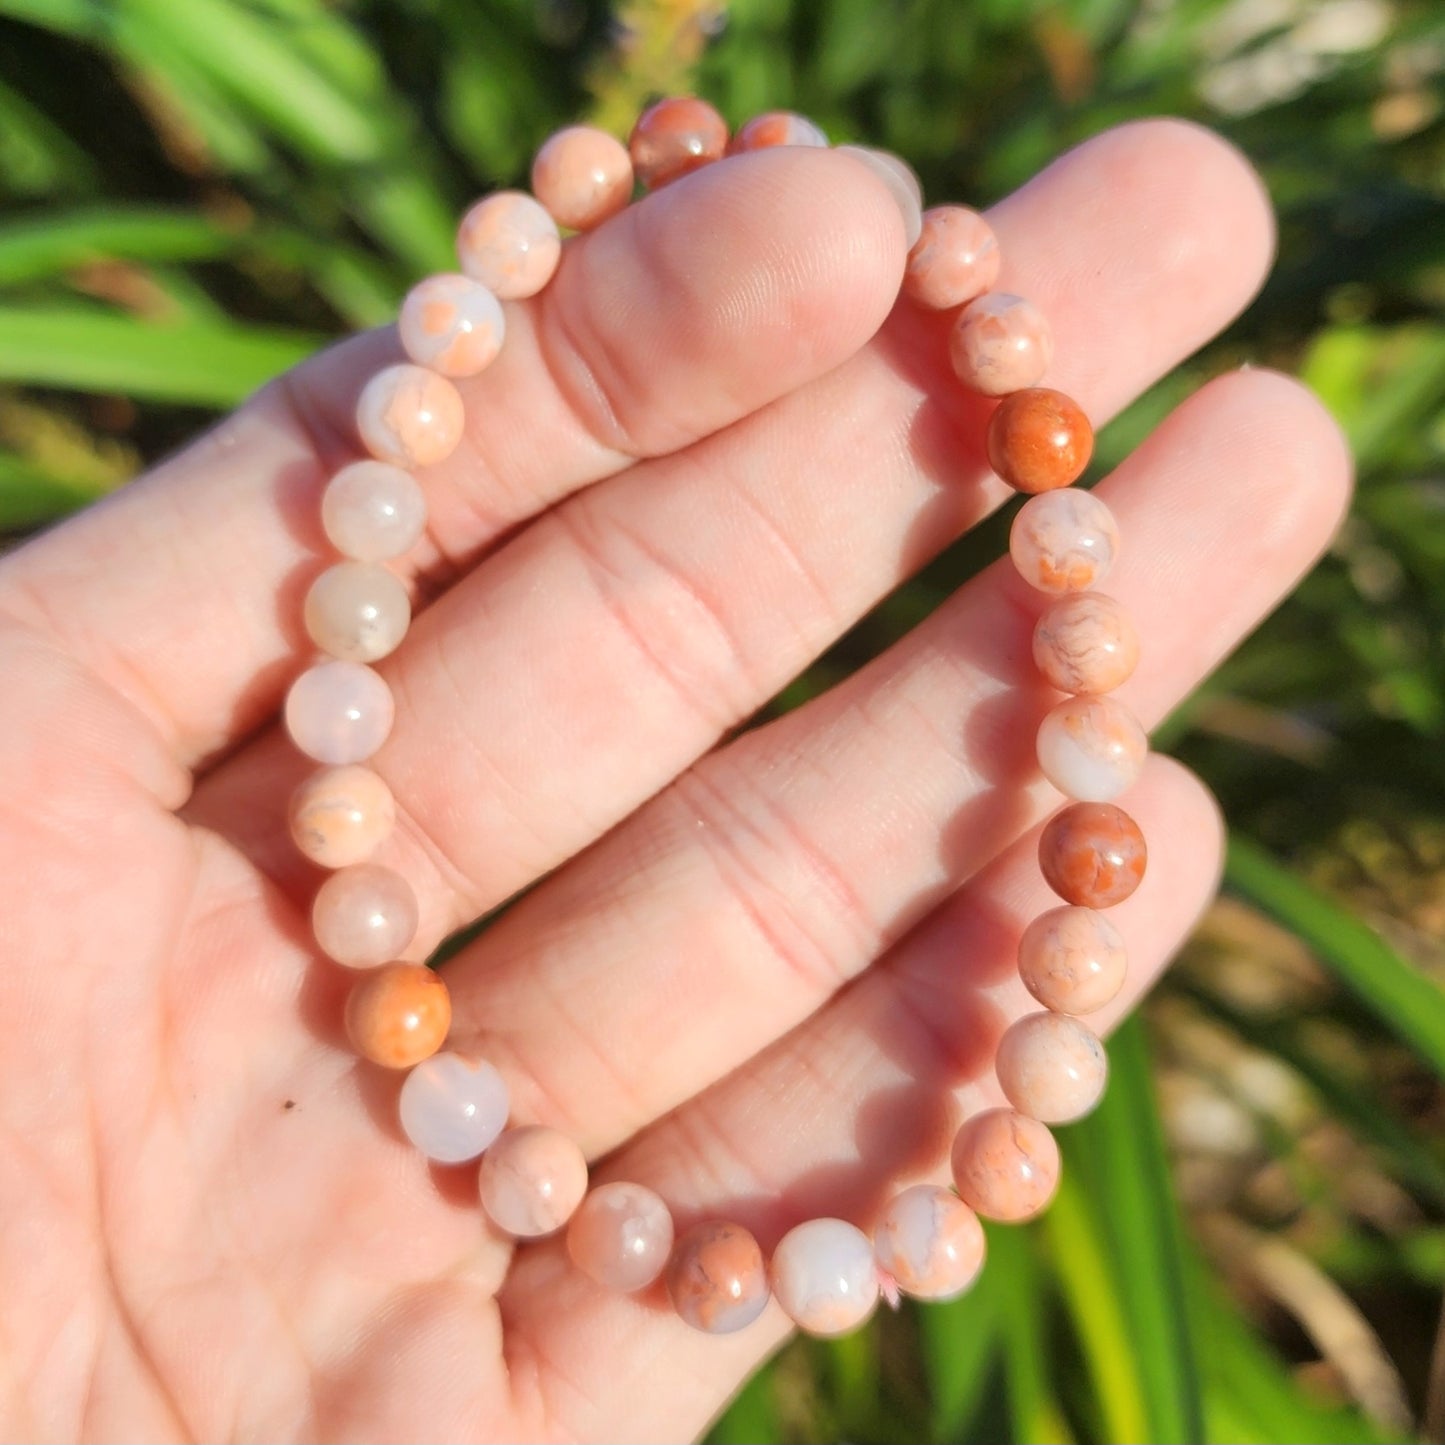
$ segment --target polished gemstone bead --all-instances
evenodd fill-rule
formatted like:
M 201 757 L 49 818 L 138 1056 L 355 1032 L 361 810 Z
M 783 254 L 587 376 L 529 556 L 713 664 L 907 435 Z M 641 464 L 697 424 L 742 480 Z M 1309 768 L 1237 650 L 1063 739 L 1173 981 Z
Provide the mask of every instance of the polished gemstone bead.
M 421 487 L 409 473 L 383 462 L 365 460 L 349 464 L 336 473 L 323 492 L 321 506 L 323 528 L 332 545 L 345 556 L 365 562 L 382 561 L 402 555 L 414 545 L 424 530 L 428 513 Z
M 601 1286 L 625 1293 L 645 1288 L 658 1278 L 668 1263 L 674 1240 L 674 1224 L 665 1202 L 653 1191 L 637 1183 L 618 1181 L 597 1186 L 588 1195 L 569 1222 L 566 1241 L 569 1254 L 576 1266 Z
M 679 1238 L 667 1267 L 666 1284 L 675 1311 L 686 1324 L 707 1334 L 728 1334 L 743 1329 L 761 1315 L 770 1297 L 768 1274 L 761 1249 L 752 1234 L 738 1224 L 714 1220 L 694 1226 Z
M 904 292 L 913 300 L 934 310 L 960 306 L 984 294 L 997 280 L 1002 258 L 992 229 L 979 213 L 964 206 L 946 205 L 930 209 L 921 217 L 921 232 L 908 257 L 903 284 Z
M 1033 635 L 1033 660 L 1046 680 L 1062 691 L 1078 694 L 1100 694 L 1114 690 L 1129 678 L 1137 666 L 1140 648 L 1137 631 L 1125 608 L 1113 598 L 1093 591 L 1066 595 L 1053 604 L 1040 616 Z
M 961 312 L 950 333 L 950 356 L 955 373 L 964 384 L 986 395 L 999 396 L 1035 386 L 1046 372 L 1053 355 L 1053 335 L 1043 315 L 1027 300 L 1006 292 L 990 292 L 967 304 Z
M 346 967 L 369 968 L 399 958 L 415 937 L 419 919 L 418 901 L 408 881 L 393 869 L 365 862 L 340 869 L 323 882 L 313 902 L 312 925 L 317 944 L 326 955 Z
M 1004 1222 L 1018 1222 L 1034 1217 L 1046 1207 L 1056 1191 L 1060 1173 L 1059 1149 L 1049 1130 L 1042 1124 L 1009 1108 L 987 1110 L 967 1119 L 956 1134 L 952 1152 L 952 1171 L 961 1199 L 983 1217 Z
M 634 180 L 632 160 L 627 148 L 613 136 L 595 127 L 577 125 L 554 133 L 537 152 L 531 175 L 533 192 L 559 225 L 581 231 L 590 230 L 626 207 L 632 196 Z
M 480 1200 L 490 1220 L 505 1232 L 519 1238 L 535 1238 L 554 1233 L 564 1226 L 585 1197 L 589 1171 L 581 1148 L 570 1138 L 556 1129 L 534 1125 L 506 1130 L 484 1154 L 479 1177 Z
M 629 150 L 637 179 L 647 189 L 654 190 L 723 156 L 728 142 L 728 128 L 722 117 L 711 105 L 694 97 L 674 97 L 660 100 L 642 113 L 631 132 Z
M 498 1071 L 489 1063 L 444 1050 L 416 1065 L 408 1074 L 400 1091 L 399 1112 L 401 1127 L 411 1143 L 430 1160 L 445 1164 L 463 1163 L 478 1158 L 501 1135 L 506 1125 L 510 1105 L 508 1088 Z
M 463 273 L 484 285 L 497 299 L 520 299 L 536 295 L 549 283 L 561 257 L 561 240 L 556 223 L 540 202 L 520 191 L 504 191 L 491 194 L 474 204 L 463 218 L 458 231 L 458 255 Z
M 287 695 L 284 712 L 286 728 L 297 749 L 313 759 L 333 765 L 365 761 L 383 745 L 394 722 L 394 700 L 386 683 L 376 672 L 362 664 L 329 659 L 314 665 L 296 679 Z
M 1090 1029 L 1074 1017 L 1054 1012 L 1038 1012 L 1018 1020 L 1006 1030 L 999 1042 L 995 1065 L 999 1084 L 1010 1103 L 1021 1113 L 1044 1124 L 1062 1124 L 1077 1120 L 1091 1111 L 1102 1096 L 1107 1080 L 1107 1058 L 1102 1043 Z
M 1042 873 L 1051 888 L 1069 903 L 1093 909 L 1111 907 L 1129 897 L 1143 879 L 1147 862 L 1147 846 L 1141 829 L 1131 816 L 1117 806 L 1103 802 L 1080 802 L 1063 809 L 1048 821 L 1040 837 L 1039 860 Z
M 402 581 L 382 565 L 348 560 L 324 570 L 312 584 L 304 602 L 304 622 L 309 635 L 319 648 L 334 657 L 353 662 L 373 662 L 391 653 L 404 638 L 411 619 L 410 600 Z
M 385 782 L 372 770 L 355 764 L 326 768 L 305 779 L 292 794 L 289 818 L 291 835 L 302 855 L 324 868 L 337 869 L 364 862 L 390 834 L 395 820 L 394 797 Z
M 434 465 L 452 454 L 460 440 L 464 424 L 464 409 L 459 393 L 449 380 L 426 368 L 408 362 L 383 368 L 364 387 L 357 405 L 357 429 L 364 444 L 375 458 L 406 468 Z
M 1032 497 L 1018 512 L 1011 527 L 1009 543 L 1011 557 L 1020 576 L 1033 587 L 1053 594 L 1088 590 L 1104 579 L 1113 565 L 1119 550 L 1119 531 L 1113 515 L 1101 500 L 1089 492 L 1066 489 Z
M 985 442 L 991 468 L 1008 484 L 1023 493 L 1037 494 L 1068 486 L 1082 475 L 1093 452 L 1093 430 L 1082 408 L 1064 392 L 1035 386 L 1006 396 L 990 418 Z
M 904 162 L 890 153 L 875 148 L 855 145 L 842 145 L 836 148 L 838 153 L 849 155 L 869 168 L 886 186 L 898 206 L 903 220 L 906 244 L 911 248 L 918 242 L 922 231 L 922 190 L 916 175 Z
M 435 1053 L 441 1047 L 451 1023 L 451 1005 L 447 987 L 437 974 L 422 964 L 392 962 L 363 974 L 352 990 L 346 1006 L 346 1029 L 354 1048 L 364 1057 L 386 1068 L 408 1069 Z
M 874 1233 L 874 1250 L 879 1265 L 906 1295 L 925 1300 L 946 1300 L 966 1292 L 982 1268 L 986 1246 L 984 1232 L 975 1212 L 951 1191 L 935 1185 L 919 1184 L 900 1192 L 887 1206 Z
M 1049 910 L 1032 921 L 1021 937 L 1018 956 L 1020 977 L 1029 993 L 1049 1010 L 1074 1015 L 1088 1014 L 1106 1005 L 1117 996 L 1126 978 L 1127 958 L 1122 936 L 1107 917 L 1089 907 L 1068 906 Z
M 868 1319 L 877 1304 L 880 1282 L 872 1245 L 866 1234 L 851 1223 L 835 1218 L 814 1218 L 796 1226 L 785 1234 L 774 1250 L 770 1267 L 771 1291 L 785 1313 L 803 1332 L 829 1338 L 849 1333 Z
M 762 149 L 785 146 L 825 147 L 829 144 L 826 134 L 814 122 L 803 116 L 789 111 L 771 111 L 759 115 L 746 122 L 734 136 L 728 147 L 728 154 L 737 154 Z
M 481 283 L 465 275 L 447 273 L 430 276 L 413 287 L 402 304 L 398 322 L 399 339 L 410 360 L 450 378 L 467 378 L 484 370 L 498 355 L 506 333 L 503 309 L 496 296 Z
M 1130 711 L 1112 698 L 1086 696 L 1067 699 L 1048 712 L 1040 725 L 1037 738 L 1037 757 L 1044 776 L 1060 791 L 1072 799 L 1091 802 L 1106 802 L 1128 789 L 1136 781 L 1144 765 L 1148 749 L 1147 734 Z

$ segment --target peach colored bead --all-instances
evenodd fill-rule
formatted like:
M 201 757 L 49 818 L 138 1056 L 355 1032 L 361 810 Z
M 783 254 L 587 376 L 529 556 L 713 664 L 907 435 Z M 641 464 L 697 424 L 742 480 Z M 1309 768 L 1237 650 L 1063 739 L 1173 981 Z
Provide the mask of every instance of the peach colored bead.
M 381 369 L 364 387 L 357 405 L 357 429 L 365 447 L 378 459 L 402 467 L 412 468 L 436 464 L 452 454 L 460 440 L 464 424 L 464 408 L 459 394 L 451 381 L 423 367 L 405 362 Z
M 946 205 L 930 209 L 921 216 L 921 234 L 909 253 L 903 284 L 904 292 L 917 303 L 937 310 L 962 305 L 982 295 L 997 281 L 1002 256 L 991 228 L 981 214 L 964 206 Z
M 1041 313 L 1028 301 L 1011 293 L 993 292 L 975 299 L 962 310 L 950 333 L 950 356 L 955 373 L 964 384 L 986 395 L 1000 396 L 1036 385 L 1048 369 L 1053 353 L 1053 334 Z
M 581 1203 L 587 1191 L 588 1171 L 585 1156 L 574 1141 L 556 1129 L 534 1125 L 511 1129 L 502 1134 L 484 1155 L 478 1178 L 482 1206 L 493 1223 L 507 1233 L 520 1238 L 537 1238 L 553 1233 L 564 1226 Z
M 999 1084 L 1011 1104 L 1021 1113 L 1044 1124 L 1064 1124 L 1081 1118 L 1096 1106 L 1106 1087 L 1108 1070 L 1107 1057 L 1098 1037 L 1077 1019 L 1061 1013 L 1039 1012 L 1017 1020 L 1000 1038 L 995 1064 Z
M 1107 506 L 1093 494 L 1070 488 L 1033 497 L 1019 510 L 1011 526 L 1009 544 L 1011 557 L 1020 576 L 1032 587 L 1055 594 L 1089 590 L 1107 576 L 1118 555 L 1120 540 L 1117 524 Z
M 1148 740 L 1142 726 L 1124 706 L 1111 698 L 1086 696 L 1067 699 L 1045 715 L 1038 732 L 1036 748 L 1041 771 L 1053 786 L 1070 798 L 1090 802 L 1106 802 L 1128 789 L 1137 779 L 1147 758 Z
M 315 579 L 305 598 L 303 613 L 306 630 L 317 647 L 334 657 L 353 662 L 374 662 L 394 651 L 404 638 L 411 620 L 411 603 L 402 581 L 380 564 L 347 560 L 328 568 Z
M 871 147 L 852 145 L 839 145 L 836 153 L 849 155 L 866 166 L 888 189 L 899 209 L 903 220 L 906 244 L 911 248 L 918 242 L 922 231 L 922 190 L 916 174 L 901 160 L 890 153 Z
M 739 154 L 761 149 L 785 146 L 826 147 L 829 143 L 826 134 L 813 122 L 804 116 L 788 111 L 771 111 L 759 115 L 746 122 L 734 136 L 728 147 L 728 154 Z
M 374 1063 L 392 1069 L 407 1069 L 434 1054 L 443 1044 L 451 1022 L 451 1003 L 446 985 L 436 973 L 422 964 L 391 962 L 363 975 L 348 997 L 345 1022 L 348 1036 L 357 1052 Z
M 1127 958 L 1122 937 L 1105 915 L 1086 907 L 1068 906 L 1049 910 L 1032 921 L 1021 937 L 1019 948 L 1019 971 L 1022 982 L 1037 1001 L 1055 1012 L 1078 1015 L 1094 1012 L 1116 998 L 1126 978 Z
M 578 1268 L 603 1287 L 623 1292 L 641 1290 L 654 1282 L 666 1267 L 674 1241 L 674 1224 L 666 1204 L 654 1191 L 635 1183 L 620 1181 L 601 1185 L 590 1192 L 569 1222 L 566 1242 L 569 1255 Z
M 990 465 L 999 477 L 1018 491 L 1035 494 L 1068 486 L 1082 475 L 1093 453 L 1093 430 L 1083 409 L 1063 392 L 1037 386 L 1008 395 L 994 412 L 987 427 L 986 445 Z
M 865 1322 L 876 1307 L 881 1282 L 869 1237 L 851 1223 L 835 1218 L 814 1218 L 793 1227 L 777 1244 L 769 1267 L 772 1293 L 787 1316 L 804 1332 L 819 1337 L 836 1337 L 850 1332 Z
M 688 1325 L 707 1334 L 729 1334 L 747 1327 L 764 1311 L 770 1296 L 767 1267 L 756 1239 L 744 1227 L 730 1222 L 714 1221 L 696 1225 L 679 1238 L 667 1268 L 665 1284 L 677 1315 Z
M 335 961 L 347 967 L 370 968 L 398 958 L 413 941 L 419 922 L 418 901 L 409 883 L 394 870 L 370 863 L 359 863 L 339 870 L 323 882 L 312 904 L 312 930 L 320 949 Z
M 364 862 L 391 833 L 396 816 L 393 795 L 384 781 L 371 770 L 356 764 L 327 768 L 308 777 L 296 789 L 291 799 L 289 820 L 291 835 L 302 855 L 324 868 L 337 869 Z
M 1064 808 L 1048 821 L 1040 837 L 1039 862 L 1045 881 L 1068 903 L 1095 909 L 1107 908 L 1130 897 L 1143 879 L 1147 863 L 1147 845 L 1142 831 L 1132 817 L 1113 803 L 1081 802 Z
M 290 686 L 284 706 L 284 719 L 287 731 L 298 750 L 317 761 L 334 765 L 363 762 L 383 745 L 394 722 L 394 699 L 385 681 L 369 667 L 355 662 L 328 659 L 309 668 Z
M 952 1150 L 952 1171 L 961 1199 L 983 1217 L 1004 1222 L 1018 1222 L 1034 1217 L 1048 1205 L 1058 1187 L 1061 1163 L 1058 1147 L 1049 1130 L 1042 1124 L 1009 1108 L 987 1110 L 966 1120 L 957 1133 Z
M 728 127 L 720 114 L 710 105 L 696 97 L 674 97 L 660 100 L 641 114 L 630 135 L 629 150 L 637 179 L 647 189 L 654 190 L 724 156 L 728 141 Z
M 578 125 L 559 130 L 546 141 L 536 155 L 531 174 L 533 192 L 559 225 L 582 231 L 592 229 L 626 207 L 632 196 L 634 181 L 632 161 L 627 148 L 613 136 L 597 128 Z
M 966 1291 L 980 1273 L 987 1248 L 983 1229 L 974 1211 L 953 1193 L 939 1186 L 919 1184 L 900 1192 L 888 1205 L 874 1233 L 874 1247 L 879 1267 L 890 1275 L 904 1293 L 919 1299 L 936 1301 L 954 1298 Z
M 1102 694 L 1117 688 L 1134 673 L 1140 654 L 1139 636 L 1125 608 L 1113 598 L 1101 593 L 1084 592 L 1064 596 L 1043 612 L 1034 629 L 1032 647 L 1035 664 L 1049 683 L 1060 690 L 1076 694 Z
M 550 282 L 561 258 L 561 241 L 556 223 L 546 209 L 528 194 L 502 190 L 475 203 L 462 219 L 458 234 L 458 255 L 463 273 L 484 285 L 497 299 L 520 299 L 536 295 Z
M 505 316 L 497 297 L 478 281 L 463 275 L 448 273 L 431 276 L 414 286 L 403 301 L 398 320 L 398 336 L 410 360 L 450 378 L 465 378 L 482 372 L 498 355 L 505 337 Z
M 377 562 L 399 556 L 413 547 L 425 528 L 427 513 L 425 496 L 413 476 L 394 466 L 370 459 L 352 463 L 339 470 L 324 489 L 321 506 L 323 527 L 330 542 L 343 555 L 358 561 Z

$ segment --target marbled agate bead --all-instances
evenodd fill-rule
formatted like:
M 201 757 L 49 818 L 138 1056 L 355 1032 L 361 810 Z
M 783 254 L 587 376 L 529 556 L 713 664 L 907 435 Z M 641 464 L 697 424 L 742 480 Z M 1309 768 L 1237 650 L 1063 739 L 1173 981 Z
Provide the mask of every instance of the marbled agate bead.
M 545 287 L 557 269 L 561 254 L 561 240 L 555 220 L 536 199 L 519 191 L 501 191 L 483 198 L 470 208 L 459 226 L 457 248 L 462 271 L 502 300 L 521 299 L 535 295 Z
M 1112 698 L 1085 696 L 1066 699 L 1045 715 L 1037 735 L 1037 755 L 1041 771 L 1053 786 L 1070 798 L 1091 802 L 1106 802 L 1133 786 L 1143 768 L 1148 752 L 1147 734 L 1130 711 Z
M 357 404 L 357 428 L 362 441 L 373 457 L 400 467 L 411 468 L 433 465 L 449 457 L 460 441 L 465 420 L 463 403 L 454 385 L 445 377 L 414 363 L 401 363 L 379 370 L 364 386 Z
M 729 1334 L 744 1328 L 762 1315 L 770 1296 L 767 1267 L 756 1239 L 739 1224 L 714 1220 L 694 1226 L 678 1239 L 666 1271 L 666 1286 L 677 1315 L 686 1324 L 707 1334 Z
M 1012 522 L 1009 541 L 1010 554 L 1020 576 L 1033 588 L 1057 594 L 1089 590 L 1103 580 L 1117 559 L 1120 542 L 1118 525 L 1104 502 L 1091 493 L 1071 488 L 1037 495 L 1022 506 Z
M 441 1047 L 451 1023 L 451 1005 L 446 985 L 436 973 L 422 964 L 391 962 L 362 975 L 349 996 L 346 1009 L 346 1031 L 357 1052 L 374 1063 L 392 1069 L 410 1068 L 433 1054 Z
M 1056 1142 L 1045 1125 L 1014 1110 L 1001 1108 L 984 1111 L 966 1120 L 957 1133 L 952 1150 L 952 1171 L 961 1199 L 983 1217 L 1003 1222 L 1019 1222 L 1034 1217 L 1046 1207 L 1057 1189 L 1060 1173 L 1060 1156 Z
M 447 273 L 430 276 L 413 287 L 404 300 L 399 314 L 398 335 L 404 351 L 412 361 L 449 378 L 466 378 L 482 372 L 498 355 L 505 337 L 505 317 L 499 300 L 489 289 L 469 276 Z
M 390 789 L 376 773 L 357 764 L 326 768 L 303 780 L 292 795 L 289 816 L 290 833 L 299 851 L 311 861 L 325 868 L 336 869 L 365 862 L 391 833 L 395 818 L 395 803 Z
M 285 700 L 284 719 L 289 736 L 301 752 L 319 762 L 335 765 L 361 762 L 372 756 L 388 738 L 394 719 L 394 701 L 390 690 L 379 674 L 363 664 L 329 659 L 311 667 L 293 682 Z
M 1013 1108 L 1042 1124 L 1063 1124 L 1082 1118 L 1096 1106 L 1107 1084 L 1108 1062 L 1102 1043 L 1089 1028 L 1071 1015 L 1042 1011 L 1017 1020 L 1000 1038 L 995 1067 L 1000 1086 Z
M 653 1191 L 637 1183 L 619 1181 L 599 1185 L 588 1194 L 568 1224 L 566 1243 L 569 1255 L 576 1266 L 601 1286 L 622 1292 L 633 1292 L 647 1287 L 661 1275 L 671 1255 L 674 1238 L 674 1224 L 665 1202 Z
M 410 1069 L 399 1096 L 399 1122 L 409 1141 L 426 1157 L 441 1164 L 460 1164 L 480 1157 L 505 1130 L 510 1105 L 509 1092 L 500 1074 L 490 1063 L 443 1050 Z
M 612 135 L 592 126 L 575 125 L 556 132 L 538 149 L 531 175 L 533 193 L 559 224 L 579 231 L 589 230 L 621 211 L 631 200 L 634 181 L 633 165 L 628 149 Z
M 855 145 L 841 145 L 836 148 L 837 153 L 849 155 L 863 164 L 879 178 L 888 189 L 898 207 L 903 220 L 906 244 L 911 248 L 917 243 L 922 232 L 922 190 L 916 174 L 900 159 L 888 152 L 871 147 Z
M 964 206 L 946 205 L 930 209 L 922 214 L 920 235 L 909 253 L 902 290 L 913 300 L 932 309 L 946 309 L 962 305 L 986 293 L 997 279 L 1002 259 L 993 231 L 981 214 Z
M 322 883 L 313 901 L 312 926 L 317 944 L 326 955 L 346 967 L 371 968 L 400 957 L 414 940 L 420 918 L 417 897 L 407 880 L 394 870 L 375 864 L 363 862 L 341 868 Z
M 1111 597 L 1097 592 L 1080 592 L 1062 596 L 1040 616 L 1033 635 L 1032 648 L 1035 664 L 1048 682 L 1061 691 L 1077 694 L 1102 694 L 1117 688 L 1135 672 L 1140 652 L 1138 633 L 1124 606 Z
M 422 488 L 408 472 L 384 462 L 365 460 L 346 465 L 334 475 L 323 492 L 321 506 L 323 528 L 331 544 L 344 556 L 363 562 L 379 562 L 407 553 L 423 533 L 428 515 Z
M 984 1232 L 975 1212 L 951 1191 L 935 1185 L 918 1184 L 902 1191 L 889 1202 L 874 1232 L 874 1251 L 880 1268 L 893 1278 L 901 1291 L 915 1298 L 934 1301 L 956 1298 L 972 1285 L 983 1265 L 986 1247 Z
M 647 189 L 654 190 L 722 157 L 728 145 L 728 128 L 721 115 L 708 103 L 695 97 L 673 97 L 660 100 L 641 114 L 630 135 L 628 146 L 637 180 Z
M 543 1126 L 531 1125 L 512 1129 L 502 1134 L 483 1156 L 479 1179 L 480 1200 L 489 1218 L 503 1231 L 518 1238 L 535 1238 L 551 1234 L 564 1226 L 586 1195 L 588 1173 L 586 1161 L 580 1147 L 563 1132 Z
M 1087 907 L 1067 906 L 1047 911 L 1032 921 L 1021 937 L 1018 954 L 1020 979 L 1031 995 L 1047 1009 L 1073 1015 L 1089 1014 L 1105 1006 L 1119 994 L 1126 977 L 1127 957 L 1122 936 L 1105 915 Z
M 411 621 L 411 601 L 401 580 L 380 564 L 348 560 L 330 566 L 317 577 L 306 594 L 303 611 L 305 628 L 316 646 L 333 657 L 352 662 L 372 662 L 391 654 L 404 638 Z
M 826 134 L 810 119 L 790 111 L 772 111 L 758 115 L 744 124 L 733 137 L 728 147 L 728 154 L 739 154 L 761 149 L 785 146 L 826 147 L 829 143 Z
M 1035 386 L 1046 372 L 1052 358 L 1054 344 L 1051 329 L 1040 311 L 1024 298 L 1005 292 L 989 292 L 963 307 L 949 335 L 950 357 L 955 373 L 964 384 L 986 395 L 999 396 Z
M 1039 854 L 1040 869 L 1048 885 L 1069 903 L 1096 910 L 1112 906 L 1130 897 L 1143 879 L 1147 864 L 1147 844 L 1137 822 L 1121 808 L 1105 802 L 1080 802 L 1063 809 L 1048 821 L 1040 837 Z
M 866 1321 L 876 1307 L 880 1284 L 877 1265 L 868 1235 L 849 1222 L 833 1218 L 813 1218 L 797 1225 L 785 1234 L 774 1250 L 770 1267 L 771 1289 L 781 1308 L 800 1329 L 814 1336 L 831 1337 L 849 1333 Z
M 1050 388 L 1033 387 L 1007 395 L 990 418 L 985 439 L 989 463 L 997 475 L 1014 489 L 1033 495 L 1069 486 L 1083 474 L 1093 453 L 1093 430 L 1083 409 L 1067 394 Z

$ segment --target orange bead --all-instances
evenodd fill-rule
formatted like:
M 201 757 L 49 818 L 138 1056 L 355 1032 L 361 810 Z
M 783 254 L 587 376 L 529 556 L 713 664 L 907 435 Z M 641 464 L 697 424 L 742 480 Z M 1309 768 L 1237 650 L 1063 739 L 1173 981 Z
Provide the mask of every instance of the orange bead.
M 999 406 L 988 423 L 987 449 L 990 466 L 1005 482 L 1023 493 L 1040 493 L 1067 486 L 1082 476 L 1093 452 L 1093 430 L 1082 408 L 1066 394 L 1047 388 L 1034 388 L 1009 394 Z
M 1142 880 L 1147 866 L 1147 846 L 1140 826 L 1124 810 L 1110 803 L 1079 802 L 1060 810 L 1046 825 L 1039 839 L 1040 870 L 1049 886 L 1069 904 L 1096 909 L 1113 906 L 1132 895 Z
M 661 100 L 643 112 L 631 132 L 629 148 L 637 180 L 647 189 L 656 189 L 723 156 L 728 145 L 728 127 L 719 113 L 705 101 L 692 97 L 675 97 Z
M 827 136 L 815 123 L 803 116 L 787 111 L 772 111 L 754 117 L 741 127 L 728 146 L 728 155 L 734 155 L 762 149 L 786 146 L 827 147 Z
M 447 986 L 435 972 L 423 965 L 397 962 L 386 964 L 365 976 L 352 990 L 346 1006 L 346 1030 L 353 1045 L 362 1056 L 384 1067 L 397 1069 L 410 1068 L 435 1053 L 444 1041 L 451 1023 L 451 1006 Z

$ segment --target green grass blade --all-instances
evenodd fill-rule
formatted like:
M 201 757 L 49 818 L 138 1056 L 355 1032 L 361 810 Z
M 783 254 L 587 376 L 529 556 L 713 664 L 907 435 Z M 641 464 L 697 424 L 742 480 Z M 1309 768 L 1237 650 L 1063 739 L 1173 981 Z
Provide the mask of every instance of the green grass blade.
M 774 1376 L 772 1371 L 765 1369 L 754 1376 L 743 1388 L 716 1421 L 706 1438 L 709 1445 L 770 1445 L 783 1439 L 774 1396 Z
M 6 452 L 0 452 L 0 533 L 28 530 L 88 504 L 109 489 L 93 480 L 70 478 L 56 475 L 25 459 Z
M 1000 1272 L 1001 1328 L 1008 1414 L 1014 1439 L 1021 1445 L 1063 1445 L 1074 1438 L 1053 1389 L 1045 1305 L 1048 1292 L 1039 1270 L 1033 1237 L 1019 1229 L 1006 1227 L 988 1230 L 990 1266 Z
M 237 239 L 193 212 L 141 207 L 120 208 L 98 207 L 65 212 L 52 211 L 0 225 L 0 286 L 15 285 L 54 276 L 99 259 L 119 259 L 154 264 L 211 259 L 229 253 Z
M 1002 1265 L 989 1261 L 971 1292 L 955 1301 L 913 1308 L 930 1400 L 930 1439 L 939 1442 L 958 1440 L 978 1411 L 1000 1346 L 999 1330 L 1003 1288 Z

